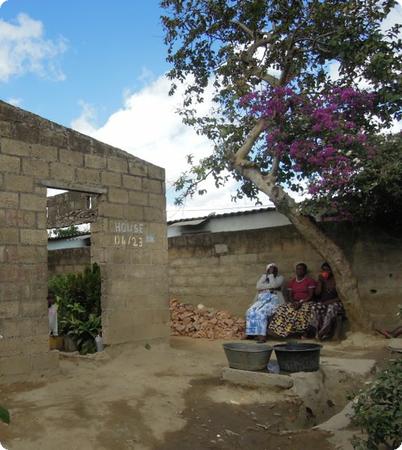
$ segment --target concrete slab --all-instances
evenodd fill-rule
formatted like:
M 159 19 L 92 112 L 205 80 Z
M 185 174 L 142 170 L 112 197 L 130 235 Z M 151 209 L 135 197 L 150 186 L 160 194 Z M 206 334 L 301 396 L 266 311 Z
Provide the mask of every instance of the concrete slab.
M 222 379 L 231 383 L 245 386 L 278 389 L 290 389 L 293 385 L 293 379 L 286 375 L 274 374 L 266 372 L 257 372 L 228 368 L 224 368 L 222 374 Z
M 402 338 L 392 338 L 394 339 L 390 339 L 389 342 L 388 349 L 392 352 L 402 353 Z

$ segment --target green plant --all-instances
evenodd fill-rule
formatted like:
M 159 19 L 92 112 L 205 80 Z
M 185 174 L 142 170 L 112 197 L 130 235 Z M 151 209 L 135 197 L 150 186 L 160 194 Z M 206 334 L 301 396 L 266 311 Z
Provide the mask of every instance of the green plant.
M 4 421 L 2 422 L 9 424 L 10 422 L 10 416 L 9 411 L 5 408 L 1 406 L 0 407 L 0 421 Z
M 391 361 L 387 367 L 379 373 L 369 388 L 359 393 L 353 406 L 354 414 L 352 420 L 355 425 L 358 425 L 367 436 L 366 440 L 355 437 L 352 442 L 355 449 L 360 450 L 377 450 L 385 446 L 386 449 L 396 449 L 402 442 L 402 359 Z
M 99 266 L 95 263 L 91 267 L 87 267 L 83 273 L 77 274 L 57 275 L 49 280 L 49 288 L 55 295 L 57 299 L 58 309 L 59 329 L 61 334 L 71 336 L 81 353 L 90 353 L 96 350 L 94 339 L 101 327 L 101 278 Z

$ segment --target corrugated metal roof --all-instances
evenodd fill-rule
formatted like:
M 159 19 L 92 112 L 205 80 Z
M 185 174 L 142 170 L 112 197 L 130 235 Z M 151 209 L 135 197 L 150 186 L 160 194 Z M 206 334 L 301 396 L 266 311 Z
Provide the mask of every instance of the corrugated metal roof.
M 228 213 L 216 214 L 212 214 L 205 216 L 196 218 L 180 219 L 176 221 L 172 220 L 167 222 L 168 226 L 194 226 L 213 218 L 219 218 L 233 216 L 238 216 L 252 214 L 260 212 L 276 211 L 276 207 L 267 207 L 258 209 L 242 211 Z M 192 222 L 196 222 L 199 221 L 202 221 L 198 223 L 190 223 Z

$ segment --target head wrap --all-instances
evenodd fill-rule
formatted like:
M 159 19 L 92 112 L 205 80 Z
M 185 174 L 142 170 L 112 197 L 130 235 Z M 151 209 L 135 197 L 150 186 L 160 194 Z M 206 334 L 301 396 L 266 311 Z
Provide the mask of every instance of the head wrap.
M 278 266 L 274 263 L 269 263 L 266 267 L 266 271 L 267 271 L 272 267 L 276 267 L 278 270 Z

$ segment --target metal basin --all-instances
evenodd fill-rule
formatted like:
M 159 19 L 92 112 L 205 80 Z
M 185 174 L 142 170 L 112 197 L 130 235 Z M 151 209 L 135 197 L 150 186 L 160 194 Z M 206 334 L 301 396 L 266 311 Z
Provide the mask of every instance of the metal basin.
M 274 348 L 278 364 L 281 371 L 293 373 L 296 372 L 308 372 L 317 371 L 319 368 L 320 351 L 323 345 L 306 343 L 289 343 L 283 344 L 274 345 Z
M 244 343 L 234 342 L 232 343 L 228 343 L 222 344 L 230 367 L 236 369 L 254 371 L 265 370 L 268 364 L 273 348 L 265 344 Z

